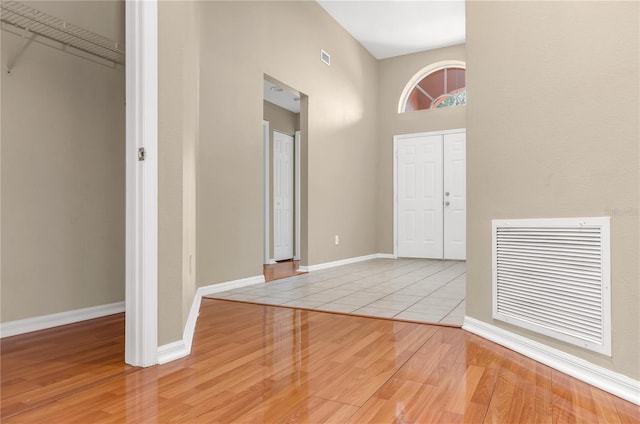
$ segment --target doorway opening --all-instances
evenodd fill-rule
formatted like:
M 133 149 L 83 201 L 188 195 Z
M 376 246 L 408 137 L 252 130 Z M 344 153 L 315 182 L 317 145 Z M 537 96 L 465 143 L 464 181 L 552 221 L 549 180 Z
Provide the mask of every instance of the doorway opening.
M 304 232 L 304 199 L 306 195 L 306 184 L 303 174 L 305 147 L 307 99 L 302 93 L 265 74 L 263 82 L 263 193 L 263 229 L 264 233 L 263 260 L 265 280 L 270 281 L 274 279 L 296 275 L 303 259 L 303 246 L 306 239 Z
M 299 271 L 300 261 L 298 260 L 289 259 L 289 260 L 278 261 L 273 264 L 263 264 L 263 273 L 265 278 L 265 282 L 268 282 L 306 273 Z

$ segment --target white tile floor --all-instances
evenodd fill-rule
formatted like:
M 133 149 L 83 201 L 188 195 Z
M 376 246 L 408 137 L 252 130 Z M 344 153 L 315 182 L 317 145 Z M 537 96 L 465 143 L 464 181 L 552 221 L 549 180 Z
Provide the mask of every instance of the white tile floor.
M 465 312 L 465 290 L 466 262 L 417 259 L 376 259 L 354 264 L 309 273 L 219 293 L 206 297 L 303 308 L 380 317 L 395 318 L 423 322 L 462 325 Z

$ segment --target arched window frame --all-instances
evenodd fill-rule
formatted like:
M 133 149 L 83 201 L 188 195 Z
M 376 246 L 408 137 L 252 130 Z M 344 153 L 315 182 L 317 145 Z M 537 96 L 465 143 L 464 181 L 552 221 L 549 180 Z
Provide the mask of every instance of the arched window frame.
M 400 97 L 398 107 L 398 113 L 406 113 L 406 105 L 410 94 L 419 82 L 430 74 L 446 68 L 461 68 L 466 70 L 466 64 L 464 61 L 456 60 L 446 60 L 444 61 L 440 61 L 429 65 L 423 68 L 414 75 L 407 83 Z

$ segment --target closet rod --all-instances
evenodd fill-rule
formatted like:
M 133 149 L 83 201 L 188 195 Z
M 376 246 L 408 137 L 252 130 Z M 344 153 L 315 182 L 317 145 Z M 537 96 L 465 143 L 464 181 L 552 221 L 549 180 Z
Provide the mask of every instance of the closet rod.
M 2 1 L 0 5 L 1 9 L 0 18 L 3 23 L 9 24 L 23 31 L 35 34 L 60 43 L 64 45 L 118 64 L 125 64 L 125 49 L 121 44 L 83 28 L 74 25 L 17 1 Z

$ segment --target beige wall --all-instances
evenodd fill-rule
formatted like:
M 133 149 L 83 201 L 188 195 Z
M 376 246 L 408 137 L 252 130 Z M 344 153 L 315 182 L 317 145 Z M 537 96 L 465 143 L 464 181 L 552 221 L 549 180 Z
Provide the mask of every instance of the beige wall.
M 264 120 L 269 121 L 269 156 L 271 165 L 270 168 L 270 191 L 269 195 L 270 203 L 269 205 L 270 211 L 273 211 L 273 190 L 274 185 L 273 170 L 273 131 L 276 130 L 293 136 L 299 128 L 300 114 L 292 112 L 267 101 L 263 101 L 263 105 L 264 110 L 263 114 Z M 269 259 L 274 259 L 274 248 L 273 213 L 270 213 L 270 222 L 269 235 L 270 233 Z
M 639 200 L 640 184 L 639 141 L 640 137 L 639 78 L 639 2 L 467 2 L 467 81 L 468 239 L 467 314 L 559 349 L 635 379 L 640 378 L 640 341 Z M 611 253 L 613 356 L 609 358 L 492 320 L 491 277 L 491 219 L 507 218 L 607 216 L 611 214 Z
M 159 346 L 182 338 L 185 323 L 196 291 L 195 278 L 195 207 L 196 171 L 195 166 L 198 135 L 199 45 L 199 15 L 197 2 L 160 2 L 158 11 L 159 25 L 159 72 L 158 76 L 159 94 L 158 103 L 159 107 L 158 218 L 158 324 Z
M 4 71 L 9 56 L 21 47 L 21 37 L 2 31 L 2 113 L 1 117 L 2 245 L 2 322 L 10 321 L 117 302 L 124 300 L 125 173 L 124 160 L 125 132 L 125 88 L 124 67 L 111 68 L 34 42 L 23 52 L 10 75 Z M 35 7 L 123 42 L 124 2 L 38 2 Z
M 207 285 L 262 274 L 262 159 L 261 136 L 263 79 L 266 74 L 308 95 L 308 122 L 302 124 L 308 131 L 306 151 L 308 192 L 303 201 L 308 207 L 306 215 L 303 208 L 303 228 L 308 228 L 308 241 L 302 248 L 307 264 L 314 264 L 374 253 L 376 249 L 375 215 L 376 183 L 376 141 L 377 67 L 375 59 L 354 40 L 315 2 L 207 2 L 202 4 L 202 18 L 208 24 L 202 28 L 199 153 L 198 157 L 197 224 L 198 285 Z M 320 48 L 332 54 L 332 66 L 328 67 L 319 60 Z M 341 246 L 333 246 L 334 234 L 341 235 Z
M 399 100 L 406 85 L 417 73 L 427 66 L 445 60 L 465 60 L 465 45 L 448 47 L 381 60 L 378 64 L 379 73 L 378 90 L 379 94 L 378 105 L 378 186 L 379 192 L 377 202 L 377 253 L 393 253 L 393 136 L 397 135 L 442 130 L 465 128 L 465 107 L 459 107 L 398 113 Z

